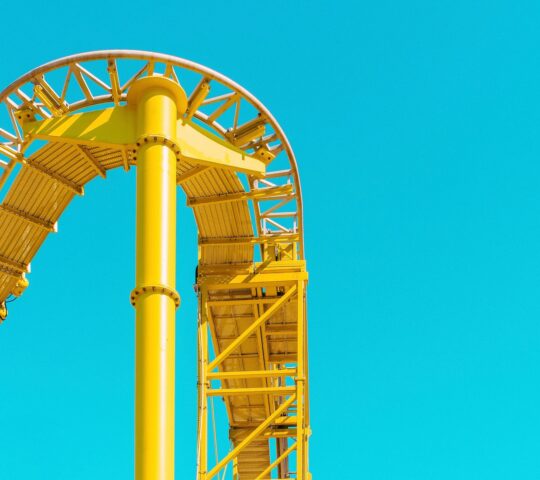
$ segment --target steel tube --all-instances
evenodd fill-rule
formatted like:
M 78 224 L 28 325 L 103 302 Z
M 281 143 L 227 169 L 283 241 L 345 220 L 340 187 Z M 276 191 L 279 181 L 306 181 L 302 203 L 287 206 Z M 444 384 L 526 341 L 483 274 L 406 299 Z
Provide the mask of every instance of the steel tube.
M 175 318 L 176 302 L 171 292 L 175 292 L 176 226 L 176 158 L 173 151 L 165 144 L 143 141 L 152 134 L 174 138 L 177 118 L 182 103 L 178 101 L 180 86 L 163 78 L 146 77 L 134 83 L 128 95 L 128 104 L 136 109 L 137 125 L 137 136 L 142 140 L 137 152 L 136 237 L 136 302 L 136 368 L 135 433 L 135 480 L 174 480 L 174 393 L 175 371 Z M 161 292 L 159 287 L 166 287 Z

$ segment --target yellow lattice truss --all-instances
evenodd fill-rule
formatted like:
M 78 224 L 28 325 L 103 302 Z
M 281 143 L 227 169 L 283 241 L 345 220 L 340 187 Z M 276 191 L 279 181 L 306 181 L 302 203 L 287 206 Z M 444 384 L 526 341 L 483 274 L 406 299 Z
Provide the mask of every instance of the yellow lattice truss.
M 24 75 L 0 94 L 4 128 L 0 130 L 0 191 L 4 196 L 0 206 L 0 320 L 6 317 L 5 299 L 21 295 L 28 284 L 29 264 L 49 233 L 54 233 L 59 218 L 74 196 L 84 195 L 84 185 L 97 176 L 105 177 L 110 169 L 138 167 L 138 216 L 147 214 L 146 223 L 156 220 L 145 193 L 145 179 L 152 180 L 152 162 L 163 162 L 159 181 L 166 185 L 168 169 L 172 168 L 172 182 L 182 188 L 195 215 L 199 234 L 199 259 L 197 281 L 199 304 L 199 385 L 198 480 L 232 478 L 239 480 L 281 478 L 309 479 L 308 455 L 309 417 L 307 360 L 306 293 L 307 276 L 304 256 L 300 183 L 293 152 L 281 128 L 263 105 L 240 86 L 212 70 L 178 58 L 144 52 L 110 51 L 78 55 L 53 62 Z M 154 300 L 170 308 L 172 319 L 180 298 L 174 289 L 174 268 L 153 272 L 156 260 L 148 255 L 142 259 L 132 297 L 138 315 L 137 368 L 147 368 L 140 339 L 146 313 Z M 136 431 L 142 446 L 137 452 L 136 471 L 137 480 L 171 480 L 174 474 L 172 452 L 172 424 L 154 428 L 152 416 L 139 421 Z M 213 396 L 224 398 L 229 420 L 231 447 L 227 456 L 215 461 L 209 454 L 210 424 L 209 404 Z M 156 460 L 146 453 L 156 434 Z M 146 234 L 138 229 L 137 246 L 143 248 Z M 156 101 L 171 115 L 167 124 Z M 167 232 L 172 226 L 157 223 L 153 228 Z M 150 132 L 140 125 L 153 116 Z M 147 394 L 137 386 L 138 403 Z M 174 387 L 166 398 L 174 404 Z M 152 382 L 138 372 L 138 381 Z M 161 100 L 145 95 L 152 90 Z M 166 257 L 174 264 L 174 250 Z M 167 374 L 174 377 L 174 364 Z M 175 205 L 175 193 L 169 198 Z

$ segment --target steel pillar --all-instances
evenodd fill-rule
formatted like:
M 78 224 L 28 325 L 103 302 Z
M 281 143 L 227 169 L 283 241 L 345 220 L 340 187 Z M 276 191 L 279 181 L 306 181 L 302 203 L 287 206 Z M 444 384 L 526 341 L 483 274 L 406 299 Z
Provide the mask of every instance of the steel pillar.
M 176 231 L 176 156 L 172 147 L 173 143 L 166 140 L 175 138 L 178 115 L 185 111 L 187 103 L 186 97 L 179 85 L 163 77 L 148 77 L 135 81 L 128 95 L 128 106 L 135 109 L 137 146 L 134 150 L 137 161 L 136 230 L 136 286 L 132 294 L 132 302 L 136 309 L 136 381 L 135 420 L 135 480 L 174 480 L 174 393 L 175 371 L 175 311 L 179 304 L 179 297 L 175 290 Z

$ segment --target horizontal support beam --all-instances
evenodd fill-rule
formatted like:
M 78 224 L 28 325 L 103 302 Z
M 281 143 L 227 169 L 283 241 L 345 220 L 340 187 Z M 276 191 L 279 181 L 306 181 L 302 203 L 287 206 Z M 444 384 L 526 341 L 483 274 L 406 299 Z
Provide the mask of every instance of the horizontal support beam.
M 296 340 L 297 336 L 296 334 L 287 334 L 287 336 L 283 338 L 271 338 L 267 339 L 267 342 L 270 346 L 282 344 L 283 342 Z
M 208 166 L 198 165 L 194 167 L 179 175 L 177 175 L 176 180 L 177 184 L 180 185 L 206 171 L 210 168 L 212 168 Z
M 297 354 L 270 354 L 268 360 L 271 363 L 284 363 L 295 362 L 299 359 L 298 358 Z
M 298 212 L 271 212 L 269 213 L 265 213 L 261 214 L 261 218 L 293 218 L 298 216 Z
M 237 354 L 233 354 L 229 355 L 228 359 L 244 360 L 245 359 L 256 359 L 260 358 L 260 354 L 258 353 L 241 353 Z
M 270 370 L 248 371 L 224 372 L 212 372 L 207 374 L 207 378 L 210 380 L 220 380 L 241 379 L 264 378 L 269 377 L 273 377 L 295 376 L 298 370 L 295 369 L 282 369 L 278 370 Z
M 0 273 L 4 274 L 8 276 L 16 279 L 20 279 L 22 276 L 22 274 L 18 273 L 12 269 L 9 269 L 11 268 L 4 266 L 0 261 Z
M 253 313 L 242 314 L 222 315 L 220 314 L 218 315 L 212 312 L 213 319 L 219 322 L 230 320 L 236 321 L 246 319 L 252 320 L 257 318 L 255 316 Z M 220 338 L 224 338 L 235 339 L 236 335 L 232 334 L 233 335 L 226 337 L 221 335 Z
M 292 394 L 296 392 L 296 387 L 264 387 L 236 388 L 214 389 L 209 389 L 205 392 L 207 396 L 234 396 L 257 395 L 266 395 L 283 396 Z
M 286 426 L 293 427 L 297 425 L 298 420 L 296 415 L 292 416 L 282 416 L 277 418 L 274 423 L 275 426 Z M 234 428 L 255 428 L 259 424 L 255 422 L 238 422 L 231 425 Z
M 283 335 L 297 335 L 297 324 L 291 324 L 289 325 L 268 325 L 265 330 L 266 336 Z
M 31 138 L 89 146 L 97 145 L 115 149 L 132 146 L 137 143 L 135 110 L 129 106 L 117 106 L 109 108 L 81 113 L 75 113 L 38 121 L 23 122 L 24 133 Z M 201 165 L 222 168 L 245 173 L 259 177 L 263 177 L 267 167 L 264 162 L 249 155 L 229 142 L 219 137 L 196 123 L 180 118 L 177 122 L 175 131 L 168 140 L 174 143 L 180 152 L 181 159 Z
M 217 246 L 254 245 L 268 243 L 266 244 L 289 243 L 300 241 L 300 234 L 296 233 L 292 234 L 286 233 L 288 234 L 276 235 L 264 235 L 257 237 L 225 237 L 203 238 L 199 238 L 199 246 Z
M 295 272 L 293 273 L 259 274 L 241 275 L 237 275 L 229 278 L 225 278 L 221 281 L 215 278 L 199 278 L 199 284 L 203 285 L 212 290 L 226 290 L 264 287 L 270 284 L 280 286 L 293 284 L 299 281 L 308 281 L 308 276 L 307 272 Z
M 187 206 L 191 207 L 232 202 L 239 201 L 243 201 L 253 199 L 271 199 L 277 196 L 290 195 L 293 191 L 293 184 L 286 184 L 288 185 L 259 189 L 255 189 L 248 192 L 242 192 L 218 195 L 203 197 L 199 197 L 188 199 Z
M 21 276 L 25 273 L 28 273 L 29 269 L 28 265 L 21 263 L 1 255 L 0 256 L 0 265 L 5 273 L 9 275 L 17 278 Z
M 294 173 L 292 169 L 288 169 L 286 170 L 282 170 L 278 171 L 268 172 L 265 174 L 264 179 L 269 179 L 283 177 L 292 175 Z
M 88 149 L 80 145 L 76 145 L 81 152 L 87 161 L 97 173 L 99 175 L 103 178 L 106 178 L 106 171 L 100 163 Z
M 179 145 L 182 157 L 186 160 L 202 165 L 214 167 L 224 168 L 249 174 L 259 177 L 263 176 L 266 170 L 266 165 L 262 161 L 247 154 L 243 151 L 235 147 L 225 140 L 212 133 L 195 123 L 185 121 L 180 119 L 177 124 L 176 139 Z
M 134 117 L 134 113 L 127 107 L 115 107 L 55 117 L 39 121 L 27 121 L 23 123 L 23 130 L 26 135 L 39 139 L 44 140 L 77 144 L 96 145 L 112 148 L 116 148 L 135 143 L 136 139 Z
M 275 428 L 271 427 L 267 430 L 258 436 L 259 439 L 264 438 L 264 439 L 275 438 L 295 438 L 298 436 L 296 428 Z M 234 424 L 230 427 L 244 428 L 242 423 L 238 424 L 238 426 Z M 278 423 L 279 419 L 274 422 L 274 426 Z M 283 418 L 282 416 L 278 418 Z
M 41 228 L 49 232 L 56 232 L 56 224 L 45 220 L 43 220 L 28 213 L 18 209 L 5 204 L 0 205 L 0 211 L 14 216 L 23 220 L 33 225 Z
M 238 410 L 245 411 L 249 411 L 253 409 L 261 409 L 265 408 L 265 405 L 263 404 L 253 404 L 251 405 L 244 405 L 232 406 L 232 407 L 235 411 Z
M 52 170 L 45 167 L 39 164 L 32 162 L 27 159 L 24 165 L 30 168 L 39 173 L 48 177 L 52 180 L 61 185 L 72 192 L 77 195 L 84 195 L 84 191 L 83 187 L 62 176 L 58 174 Z
M 294 199 L 296 198 L 295 195 L 291 194 L 289 195 L 281 196 L 275 200 L 279 200 L 270 207 L 269 207 L 264 210 L 260 209 L 260 215 L 261 219 L 267 217 L 270 213 L 275 212 L 289 203 Z
M 282 297 L 264 297 L 262 298 L 254 298 L 238 299 L 216 300 L 212 300 L 205 302 L 209 306 L 217 307 L 240 306 L 261 305 L 273 303 L 277 301 Z
M 305 271 L 306 267 L 306 260 L 266 260 L 263 262 L 247 262 L 239 264 L 233 264 L 227 263 L 204 265 L 199 265 L 199 275 L 209 276 L 210 275 L 218 275 L 222 273 L 230 274 L 255 273 L 267 273 L 290 272 Z
M 261 435 L 261 437 L 268 438 L 294 438 L 298 436 L 297 431 L 297 429 L 278 429 L 274 430 L 270 430 L 265 432 Z

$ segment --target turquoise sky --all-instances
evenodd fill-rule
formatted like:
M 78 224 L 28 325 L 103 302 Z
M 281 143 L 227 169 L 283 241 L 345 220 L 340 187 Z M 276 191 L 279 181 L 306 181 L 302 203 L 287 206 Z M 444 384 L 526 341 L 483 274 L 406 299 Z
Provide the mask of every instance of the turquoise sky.
M 531 1 L 364 1 L 184 2 L 96 1 L 81 3 L 31 1 L 3 3 L 0 80 L 2 88 L 29 69 L 61 56 L 95 49 L 122 48 L 153 50 L 194 60 L 224 73 L 253 92 L 272 111 L 286 131 L 298 157 L 305 201 L 306 245 L 310 274 L 309 301 L 312 426 L 311 461 L 314 480 L 351 479 L 388 480 L 530 480 L 540 478 L 540 298 L 540 134 L 540 3 Z M 85 197 L 74 201 L 32 264 L 31 287 L 11 308 L 9 319 L 0 327 L 0 480 L 132 479 L 133 473 L 133 313 L 127 297 L 134 282 L 134 175 L 118 171 L 87 186 Z M 196 434 L 196 305 L 192 287 L 196 257 L 196 230 L 190 210 L 179 209 L 178 288 L 184 300 L 178 315 L 177 362 L 177 479 L 194 479 Z

